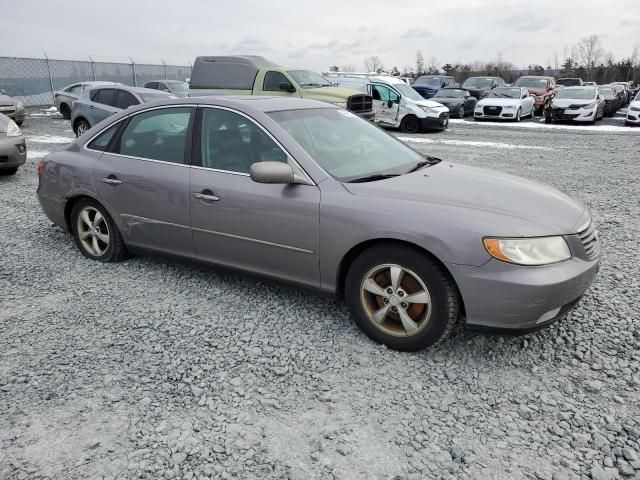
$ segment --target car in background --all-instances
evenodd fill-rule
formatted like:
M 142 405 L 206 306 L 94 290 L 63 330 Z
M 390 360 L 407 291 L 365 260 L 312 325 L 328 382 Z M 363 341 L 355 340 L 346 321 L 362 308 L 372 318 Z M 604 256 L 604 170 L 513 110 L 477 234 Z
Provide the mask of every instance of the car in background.
M 493 89 L 497 87 L 505 86 L 505 82 L 503 78 L 499 77 L 485 77 L 477 76 L 468 78 L 462 83 L 461 87 L 469 91 L 471 95 L 477 99 L 481 99 L 489 93 Z
M 640 125 L 640 92 L 638 92 L 635 97 L 631 102 L 628 108 L 627 113 L 625 120 L 625 124 L 628 125 L 636 126 Z
M 0 88 L 0 114 L 5 115 L 13 120 L 19 127 L 23 123 L 26 115 L 24 106 L 22 102 L 7 95 L 4 89 Z
M 623 85 L 618 83 L 611 83 L 613 84 L 608 84 L 615 90 L 618 101 L 618 108 L 622 108 L 626 103 L 626 97 L 627 95 L 625 89 Z
M 14 175 L 18 170 L 18 168 L 26 162 L 27 150 L 25 139 L 19 127 L 16 122 L 4 114 L 0 114 L 0 175 Z
M 511 120 L 518 122 L 524 117 L 534 118 L 535 101 L 533 97 L 525 87 L 498 87 L 494 89 L 476 104 L 474 114 L 474 120 L 494 119 Z
M 431 99 L 449 108 L 450 116 L 459 118 L 463 118 L 467 115 L 473 115 L 474 110 L 478 99 L 472 95 L 469 91 L 461 87 L 448 87 L 439 90 Z
M 623 89 L 622 102 L 623 100 L 622 106 L 626 106 L 632 99 L 632 93 L 631 89 L 630 84 L 629 82 L 612 82 L 612 85 L 618 85 L 622 87 Z
M 556 80 L 556 85 L 561 85 L 564 87 L 583 86 L 584 82 L 581 78 L 570 78 L 566 77 L 564 78 L 560 78 Z
M 601 86 L 597 86 L 597 90 L 600 95 L 604 98 L 605 102 L 604 115 L 607 117 L 613 117 L 617 111 L 619 107 L 619 99 L 617 94 L 613 86 L 607 85 L 603 85 Z
M 556 92 L 556 83 L 554 77 L 546 76 L 531 76 L 527 75 L 519 78 L 513 85 L 513 86 L 526 88 L 534 97 L 535 114 L 542 115 L 547 107 L 549 106 Z
M 582 86 L 597 86 L 597 83 L 593 81 L 585 81 L 587 82 L 583 82 Z
M 457 86 L 455 80 L 452 76 L 440 75 L 424 75 L 417 78 L 411 86 L 415 90 L 424 98 L 429 99 L 433 97 L 441 88 L 453 87 Z
M 605 100 L 603 96 L 598 93 L 597 87 L 566 87 L 557 93 L 550 106 L 545 112 L 545 123 L 551 123 L 554 121 L 567 121 L 586 122 L 593 123 L 604 118 Z
M 108 81 L 87 81 L 85 82 L 80 82 L 72 84 L 54 92 L 54 104 L 60 114 L 67 120 L 71 118 L 71 106 L 73 102 L 79 98 L 86 89 L 96 86 L 105 85 L 122 85 L 121 83 Z
M 158 80 L 154 81 L 151 81 L 144 84 L 144 88 L 146 88 L 158 90 L 175 95 L 177 97 L 181 98 L 185 98 L 188 96 L 189 86 L 187 82 L 176 80 Z
M 78 100 L 74 101 L 72 105 L 71 122 L 74 133 L 79 137 L 92 127 L 108 117 L 123 110 L 143 103 L 177 98 L 176 96 L 165 92 L 140 87 L 118 86 L 110 86 L 106 87 L 94 87 L 86 90 Z
M 301 285 L 344 299 L 356 324 L 375 341 L 397 350 L 414 351 L 434 345 L 451 333 L 460 317 L 469 325 L 520 331 L 543 328 L 571 311 L 594 280 L 601 262 L 600 243 L 591 212 L 584 204 L 551 187 L 503 173 L 440 160 L 418 152 L 350 111 L 324 102 L 295 98 L 264 98 L 214 96 L 161 102 L 121 112 L 66 147 L 40 161 L 37 196 L 44 213 L 56 225 L 71 232 L 80 253 L 95 262 L 122 262 L 133 251 L 151 251 L 245 271 Z

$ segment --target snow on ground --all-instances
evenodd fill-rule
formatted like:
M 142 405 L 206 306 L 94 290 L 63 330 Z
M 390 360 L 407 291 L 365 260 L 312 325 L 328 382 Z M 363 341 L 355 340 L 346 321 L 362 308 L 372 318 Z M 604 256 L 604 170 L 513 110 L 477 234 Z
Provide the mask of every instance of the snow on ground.
M 47 135 L 37 135 L 35 136 L 27 136 L 28 142 L 36 143 L 53 144 L 64 144 L 72 142 L 74 140 L 71 138 L 59 136 Z
M 400 136 L 397 138 L 404 142 L 415 143 L 438 143 L 448 145 L 495 148 L 502 149 L 521 149 L 544 150 L 551 150 L 553 148 L 538 146 L 514 144 L 495 142 L 473 141 L 454 140 L 423 138 Z
M 462 124 L 466 126 L 474 125 L 477 126 L 506 128 L 523 128 L 532 129 L 555 130 L 588 131 L 593 132 L 622 133 L 636 134 L 640 133 L 640 129 L 635 129 L 632 127 L 599 124 L 593 125 L 587 124 L 583 125 L 573 124 L 545 124 L 544 120 L 518 123 L 489 121 L 484 120 L 480 122 L 472 120 L 454 119 L 450 119 L 450 125 Z

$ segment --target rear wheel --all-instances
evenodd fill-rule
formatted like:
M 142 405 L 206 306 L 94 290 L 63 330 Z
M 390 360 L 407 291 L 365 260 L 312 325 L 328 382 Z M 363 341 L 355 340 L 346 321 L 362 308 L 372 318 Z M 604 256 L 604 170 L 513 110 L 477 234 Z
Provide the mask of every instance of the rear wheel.
M 517 111 L 516 115 L 515 120 L 516 123 L 521 121 L 521 110 L 520 107 Z
M 17 173 L 18 169 L 18 167 L 11 167 L 13 168 L 0 169 L 0 176 L 9 176 L 14 175 Z
M 103 206 L 91 199 L 82 199 L 73 206 L 71 214 L 71 228 L 76 243 L 82 254 L 91 259 L 103 262 L 114 262 L 124 260 L 128 255 L 122 238 L 113 220 Z
M 86 131 L 90 129 L 90 125 L 85 119 L 81 119 L 76 122 L 76 126 L 75 131 L 77 137 L 79 137 L 85 133 Z
M 404 351 L 417 351 L 436 344 L 445 338 L 452 330 L 458 318 L 460 304 L 456 288 L 444 270 L 432 258 L 417 250 L 399 245 L 387 244 L 373 247 L 362 253 L 352 264 L 346 278 L 346 299 L 355 322 L 370 338 L 393 349 Z
M 70 119 L 71 115 L 71 111 L 68 105 L 64 103 L 62 103 L 59 110 L 62 115 L 64 119 Z
M 421 128 L 420 127 L 420 123 L 417 117 L 413 115 L 407 115 L 402 119 L 400 127 L 401 131 L 408 133 L 420 133 Z

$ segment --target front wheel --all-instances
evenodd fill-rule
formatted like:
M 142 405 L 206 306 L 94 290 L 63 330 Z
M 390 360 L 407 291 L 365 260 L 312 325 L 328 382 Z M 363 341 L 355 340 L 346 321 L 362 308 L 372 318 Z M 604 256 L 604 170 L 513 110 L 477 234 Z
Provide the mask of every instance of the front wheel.
M 13 168 L 0 169 L 0 176 L 9 176 L 14 175 L 17 173 L 18 169 L 18 167 L 11 167 Z
M 66 104 L 64 103 L 60 105 L 60 109 L 59 110 L 64 119 L 68 120 L 69 119 L 71 118 L 71 112 L 70 107 Z
M 77 122 L 76 127 L 76 136 L 78 137 L 82 136 L 85 132 L 91 128 L 88 122 L 84 119 L 81 119 Z
M 416 351 L 435 345 L 450 334 L 458 318 L 460 303 L 456 288 L 445 271 L 431 258 L 418 250 L 393 244 L 383 244 L 366 250 L 352 263 L 346 278 L 346 299 L 355 322 L 370 338 L 393 349 L 403 351 Z
M 464 118 L 465 114 L 465 110 L 464 105 L 461 105 L 458 110 L 458 115 L 457 115 L 460 119 Z
M 421 128 L 420 127 L 420 123 L 418 118 L 412 115 L 407 115 L 402 119 L 400 127 L 401 131 L 408 133 L 420 133 Z
M 521 109 L 518 109 L 516 114 L 515 121 L 517 123 L 521 121 Z
M 76 243 L 82 254 L 91 259 L 103 262 L 114 262 L 124 260 L 128 255 L 123 240 L 113 220 L 104 207 L 97 202 L 89 199 L 82 199 L 73 206 L 71 214 L 71 229 Z

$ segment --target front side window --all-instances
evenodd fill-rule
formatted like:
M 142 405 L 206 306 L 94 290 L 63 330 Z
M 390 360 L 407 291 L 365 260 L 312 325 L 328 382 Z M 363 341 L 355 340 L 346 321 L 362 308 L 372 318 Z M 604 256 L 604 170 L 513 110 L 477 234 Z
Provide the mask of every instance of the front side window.
M 105 152 L 109 145 L 109 144 L 120 126 L 120 122 L 110 127 L 98 136 L 87 145 L 88 149 Z
M 399 103 L 399 97 L 394 91 L 387 87 L 379 85 L 372 85 L 372 94 L 373 100 L 380 100 L 384 102 L 388 102 L 390 100 L 395 103 Z
M 189 123 L 193 108 L 187 107 L 152 110 L 133 116 L 122 134 L 115 152 L 123 155 L 182 164 L 185 164 L 185 148 Z
M 138 105 L 139 101 L 129 92 L 123 90 L 119 90 L 117 94 L 116 103 L 116 107 L 121 109 L 125 109 L 131 106 Z
M 200 159 L 200 166 L 220 170 L 248 174 L 253 163 L 265 161 L 277 161 L 286 163 L 288 159 L 286 153 L 257 125 L 245 117 L 237 113 L 222 109 L 206 108 L 203 112 L 201 126 Z
M 273 112 L 269 114 L 327 173 L 339 181 L 344 182 L 379 174 L 404 174 L 419 162 L 424 160 L 423 156 L 382 130 L 352 113 L 344 110 L 319 108 Z
M 268 71 L 265 75 L 263 86 L 263 91 L 280 91 L 280 84 L 284 82 L 290 83 L 286 76 L 280 72 L 274 71 Z

